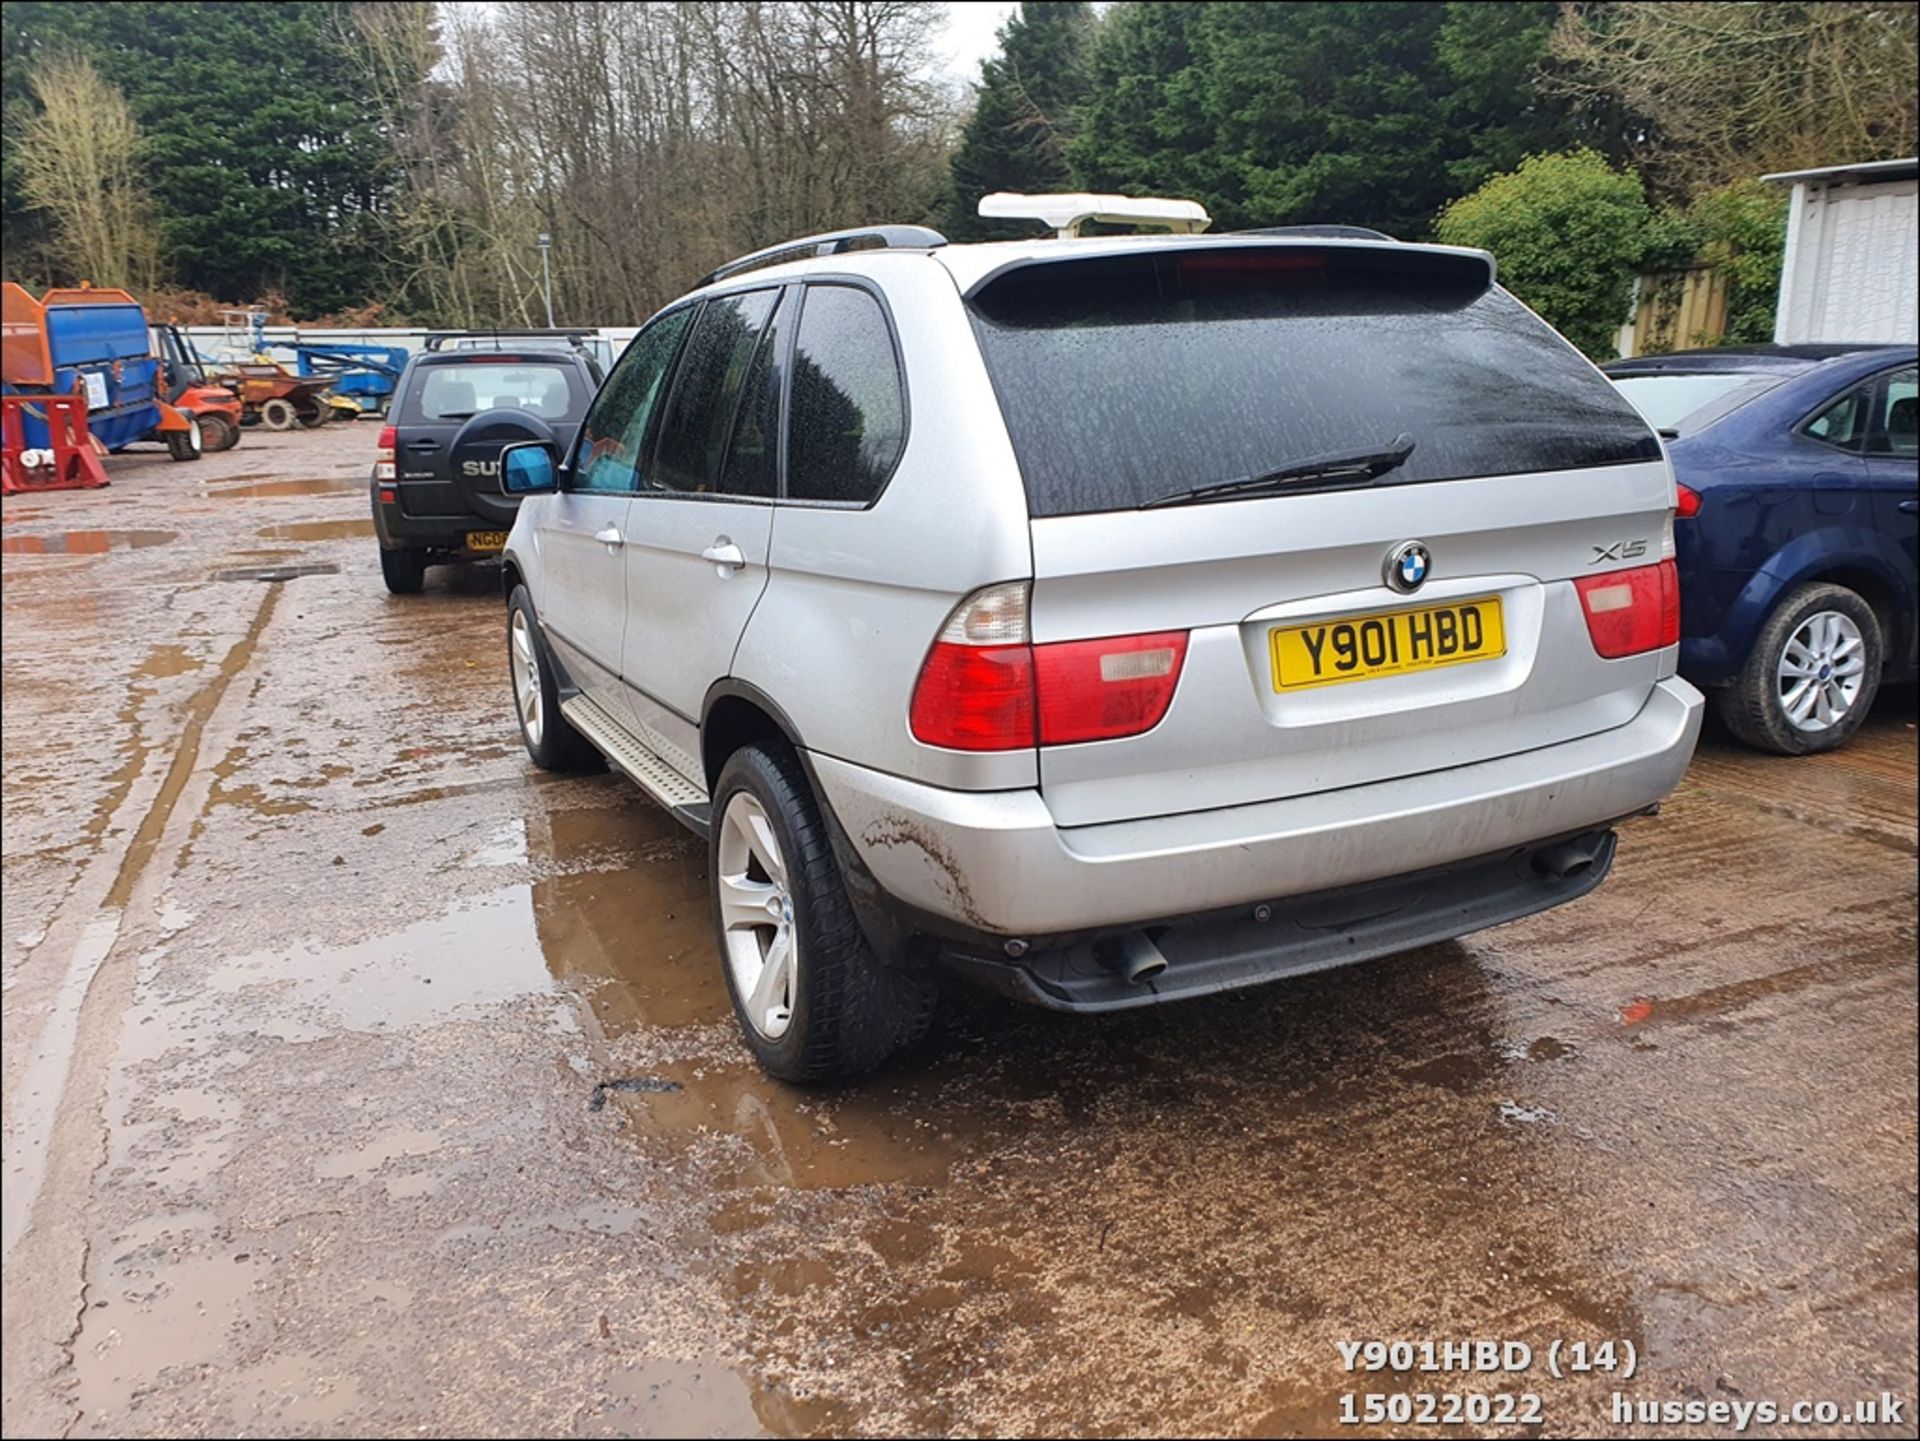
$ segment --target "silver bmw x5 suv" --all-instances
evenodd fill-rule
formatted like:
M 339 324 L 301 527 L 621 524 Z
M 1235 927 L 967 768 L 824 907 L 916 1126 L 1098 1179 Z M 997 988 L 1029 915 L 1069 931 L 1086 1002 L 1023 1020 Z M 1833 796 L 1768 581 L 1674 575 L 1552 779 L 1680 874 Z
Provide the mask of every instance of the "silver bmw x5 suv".
M 1254 984 L 1457 936 L 1581 897 L 1610 870 L 1617 822 L 1654 808 L 1682 776 L 1699 732 L 1701 696 L 1675 674 L 1678 608 L 1670 525 L 1675 486 L 1657 436 L 1586 360 L 1496 283 L 1490 256 L 1335 228 L 1074 239 L 1077 220 L 1140 214 L 1101 197 L 1026 197 L 1060 238 L 957 246 L 914 226 L 812 237 L 726 265 L 639 330 L 564 454 L 536 441 L 506 451 L 503 483 L 524 497 L 504 554 L 511 671 L 520 727 L 535 764 L 559 770 L 611 763 L 708 840 L 712 923 L 746 1044 L 773 1075 L 804 1081 L 869 1069 L 924 1030 L 943 971 L 1064 1011 L 1103 1012 Z

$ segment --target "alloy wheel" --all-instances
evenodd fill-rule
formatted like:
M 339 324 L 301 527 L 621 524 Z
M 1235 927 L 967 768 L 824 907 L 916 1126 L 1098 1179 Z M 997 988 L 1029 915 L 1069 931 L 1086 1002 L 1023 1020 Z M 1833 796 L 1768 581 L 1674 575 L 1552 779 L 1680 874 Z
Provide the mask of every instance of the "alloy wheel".
M 1820 611 L 1808 617 L 1794 630 L 1783 649 L 1777 672 L 1777 691 L 1783 712 L 1794 727 L 1807 732 L 1822 732 L 1841 722 L 1858 702 L 1866 677 L 1866 653 L 1863 635 L 1853 619 L 1839 611 Z
M 718 900 L 727 962 L 742 1012 L 757 1032 L 768 1040 L 778 1040 L 790 1028 L 799 955 L 794 910 L 786 866 L 775 833 L 761 803 L 750 792 L 738 791 L 729 800 L 718 831 Z
M 543 721 L 539 668 L 533 635 L 525 610 L 515 609 L 510 625 L 511 665 L 515 695 L 521 721 L 529 745 L 536 748 L 540 745 Z

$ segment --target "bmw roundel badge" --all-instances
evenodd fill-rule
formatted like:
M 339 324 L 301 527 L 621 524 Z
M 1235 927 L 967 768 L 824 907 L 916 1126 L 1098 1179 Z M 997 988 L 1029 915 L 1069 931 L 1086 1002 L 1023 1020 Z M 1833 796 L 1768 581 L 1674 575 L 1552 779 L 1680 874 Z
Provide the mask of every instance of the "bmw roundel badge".
M 1422 542 L 1406 541 L 1393 548 L 1386 559 L 1383 572 L 1386 584 L 1397 593 L 1408 594 L 1417 591 L 1428 579 L 1432 569 L 1432 554 Z

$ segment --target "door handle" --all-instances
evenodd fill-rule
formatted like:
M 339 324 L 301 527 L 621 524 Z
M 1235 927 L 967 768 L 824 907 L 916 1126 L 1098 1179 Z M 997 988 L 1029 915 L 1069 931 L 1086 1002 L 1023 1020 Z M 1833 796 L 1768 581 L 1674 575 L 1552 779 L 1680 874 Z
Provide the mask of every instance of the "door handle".
M 616 550 L 623 544 L 623 537 L 617 527 L 610 525 L 599 531 L 595 532 L 593 539 L 606 545 L 611 550 Z
M 714 563 L 721 578 L 727 578 L 736 570 L 744 566 L 746 562 L 745 553 L 726 536 L 721 535 L 709 546 L 701 552 L 702 559 Z
M 1908 499 L 1900 502 L 1898 508 L 1901 513 L 1910 514 L 1920 513 L 1920 500 Z
M 410 442 L 407 448 L 413 451 L 434 451 L 440 448 L 440 443 L 436 441 L 423 439 Z

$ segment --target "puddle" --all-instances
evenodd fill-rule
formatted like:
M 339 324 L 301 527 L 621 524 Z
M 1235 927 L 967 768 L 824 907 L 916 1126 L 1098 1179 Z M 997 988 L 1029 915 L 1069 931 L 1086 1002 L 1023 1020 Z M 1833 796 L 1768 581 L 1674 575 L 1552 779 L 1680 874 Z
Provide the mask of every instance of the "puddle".
M 298 522 L 266 526 L 254 532 L 258 537 L 267 540 L 298 541 L 317 541 L 369 537 L 374 534 L 372 518 L 368 516 L 342 520 Z
M 135 673 L 137 678 L 167 678 L 203 668 L 203 661 L 189 653 L 184 646 L 173 644 L 154 647 Z
M 368 480 L 343 477 L 325 478 L 285 480 L 265 480 L 249 484 L 222 484 L 208 490 L 208 494 L 215 498 L 304 496 L 368 491 Z M 235 480 L 246 480 L 252 477 L 236 477 Z
M 231 581 L 282 582 L 305 576 L 337 574 L 340 567 L 332 563 L 313 563 L 309 564 L 232 568 L 212 572 L 211 579 L 220 582 Z
M 170 543 L 178 538 L 178 532 L 159 530 L 78 530 L 51 535 L 23 535 L 0 538 L 0 552 L 11 554 L 103 554 L 112 550 L 149 548 Z
M 768 1434 L 757 1410 L 757 1398 L 739 1374 L 717 1361 L 690 1363 L 650 1358 L 639 1360 L 609 1375 L 605 1384 L 612 1399 L 596 1420 L 610 1426 L 614 1434 L 641 1437 L 756 1437 Z

